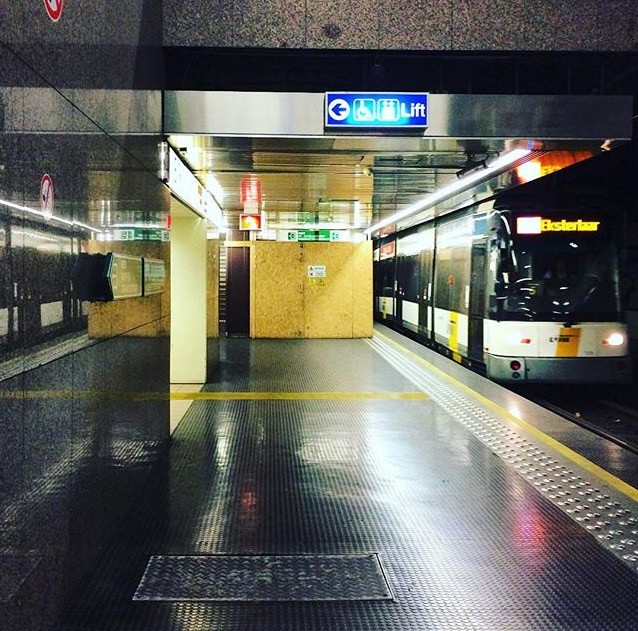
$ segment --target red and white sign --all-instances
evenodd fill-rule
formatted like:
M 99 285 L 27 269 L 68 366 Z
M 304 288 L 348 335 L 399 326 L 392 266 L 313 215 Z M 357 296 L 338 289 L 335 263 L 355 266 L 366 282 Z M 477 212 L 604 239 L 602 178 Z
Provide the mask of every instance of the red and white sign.
M 50 219 L 53 215 L 54 199 L 54 191 L 52 179 L 48 174 L 44 174 L 41 180 L 40 189 L 40 198 L 41 212 L 46 219 Z
M 51 20 L 57 22 L 61 15 L 63 7 L 64 0 L 43 0 L 48 14 Z
M 262 200 L 262 194 L 261 183 L 256 177 L 244 177 L 240 183 L 240 201 L 244 204 L 249 204 L 254 203 L 259 204 Z
M 261 214 L 240 214 L 239 219 L 239 230 L 262 230 L 262 219 L 263 219 Z

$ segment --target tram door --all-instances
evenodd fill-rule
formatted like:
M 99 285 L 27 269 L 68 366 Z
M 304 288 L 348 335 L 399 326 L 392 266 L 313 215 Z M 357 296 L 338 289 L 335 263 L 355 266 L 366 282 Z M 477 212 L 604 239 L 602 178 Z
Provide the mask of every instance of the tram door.
M 472 360 L 483 361 L 483 329 L 484 309 L 486 292 L 485 273 L 487 262 L 487 240 L 473 242 L 471 253 L 471 276 L 469 302 L 468 357 Z
M 420 282 L 419 305 L 419 333 L 425 336 L 429 337 L 432 330 L 432 312 L 431 308 L 432 298 L 432 283 L 433 261 L 433 249 L 423 249 L 420 254 Z
M 227 252 L 226 295 L 226 334 L 230 336 L 248 336 L 250 332 L 250 247 L 228 247 Z

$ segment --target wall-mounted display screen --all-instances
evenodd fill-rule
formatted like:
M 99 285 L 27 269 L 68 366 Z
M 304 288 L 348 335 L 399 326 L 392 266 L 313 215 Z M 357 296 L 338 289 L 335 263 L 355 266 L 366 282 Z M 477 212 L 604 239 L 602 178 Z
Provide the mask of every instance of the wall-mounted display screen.
M 164 261 L 159 259 L 151 259 L 114 253 L 102 254 L 92 254 L 82 253 L 78 257 L 72 276 L 73 287 L 75 296 L 81 300 L 98 301 L 109 301 L 161 293 L 165 285 L 165 268 Z
M 143 271 L 142 258 L 119 254 L 111 253 L 107 256 L 112 258 L 111 259 L 107 272 L 113 300 L 135 297 L 141 297 L 143 294 Z

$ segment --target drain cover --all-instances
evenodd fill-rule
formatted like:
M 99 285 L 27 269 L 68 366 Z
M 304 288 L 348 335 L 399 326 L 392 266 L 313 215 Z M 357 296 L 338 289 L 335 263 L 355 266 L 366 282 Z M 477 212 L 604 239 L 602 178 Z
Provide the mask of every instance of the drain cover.
M 323 601 L 392 600 L 392 593 L 385 577 L 377 554 L 358 555 L 237 556 L 214 555 L 210 556 L 151 556 L 133 599 L 140 601 Z

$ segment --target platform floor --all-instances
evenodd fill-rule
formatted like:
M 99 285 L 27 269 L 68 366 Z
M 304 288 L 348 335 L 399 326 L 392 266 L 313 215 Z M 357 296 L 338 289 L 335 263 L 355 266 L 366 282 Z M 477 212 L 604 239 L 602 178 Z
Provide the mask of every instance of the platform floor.
M 227 339 L 220 342 L 220 369 L 195 399 L 176 431 L 164 467 L 156 472 L 120 533 L 55 627 L 59 631 L 419 630 L 568 630 L 637 629 L 638 613 L 638 458 L 531 404 L 473 373 L 381 327 L 372 340 L 265 340 Z

